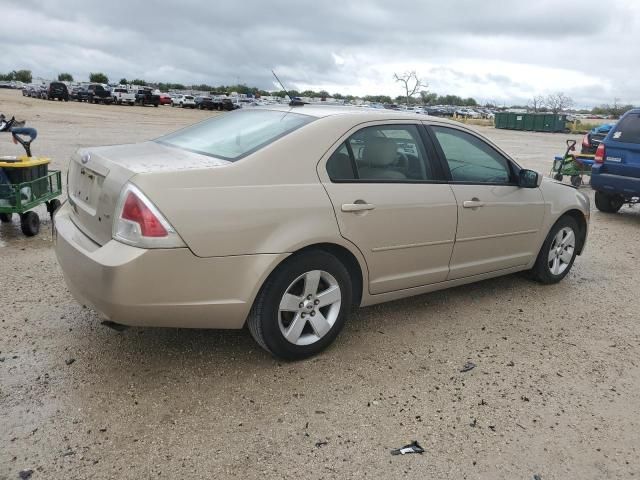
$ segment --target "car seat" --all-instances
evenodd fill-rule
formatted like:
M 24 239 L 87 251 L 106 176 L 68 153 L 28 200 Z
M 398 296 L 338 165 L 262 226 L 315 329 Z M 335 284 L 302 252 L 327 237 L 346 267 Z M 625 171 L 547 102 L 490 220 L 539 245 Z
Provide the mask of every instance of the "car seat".
M 397 161 L 397 145 L 393 140 L 382 137 L 371 137 L 366 140 L 366 144 L 362 153 L 362 159 L 365 166 L 359 169 L 359 176 L 363 179 L 392 179 L 399 180 L 407 178 L 405 174 L 389 167 L 393 166 Z

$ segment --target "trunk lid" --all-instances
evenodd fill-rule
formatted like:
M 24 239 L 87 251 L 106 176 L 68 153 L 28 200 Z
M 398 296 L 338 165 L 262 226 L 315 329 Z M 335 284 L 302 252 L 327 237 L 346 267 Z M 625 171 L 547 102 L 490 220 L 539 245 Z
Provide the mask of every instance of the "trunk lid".
M 227 165 L 231 162 L 152 142 L 145 143 L 80 149 L 72 156 L 69 167 L 67 188 L 69 201 L 73 211 L 71 218 L 78 228 L 100 246 L 112 239 L 112 228 L 116 206 L 123 187 L 133 176 L 159 172 L 178 172 L 182 170 L 203 169 Z

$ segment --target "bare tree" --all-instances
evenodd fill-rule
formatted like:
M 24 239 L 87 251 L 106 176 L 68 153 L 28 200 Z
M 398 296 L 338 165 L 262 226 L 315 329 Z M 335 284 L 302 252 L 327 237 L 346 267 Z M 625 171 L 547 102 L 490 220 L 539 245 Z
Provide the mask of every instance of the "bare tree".
M 407 107 L 409 104 L 409 99 L 415 95 L 421 88 L 425 88 L 428 86 L 426 83 L 422 83 L 421 79 L 417 75 L 416 71 L 412 71 L 410 72 L 406 72 L 401 75 L 394 73 L 394 80 L 401 83 L 405 89 L 406 101 Z
M 536 113 L 538 113 L 543 106 L 544 108 L 545 102 L 545 98 L 541 95 L 534 95 L 530 101 L 528 106 Z
M 572 106 L 573 102 L 572 98 L 567 96 L 562 92 L 557 92 L 559 93 L 552 94 L 546 97 L 546 103 L 548 108 L 555 114 L 556 114 Z
M 619 97 L 615 97 L 614 100 L 613 105 L 612 112 L 615 117 L 619 117 L 620 115 L 620 111 L 619 104 L 621 99 Z

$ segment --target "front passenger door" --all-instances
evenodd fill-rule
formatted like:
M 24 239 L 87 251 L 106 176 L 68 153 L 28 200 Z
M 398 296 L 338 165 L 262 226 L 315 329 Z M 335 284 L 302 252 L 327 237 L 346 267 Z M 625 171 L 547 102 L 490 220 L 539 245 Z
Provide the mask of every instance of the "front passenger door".
M 488 143 L 472 133 L 454 127 L 432 126 L 431 131 L 449 177 L 458 207 L 458 227 L 450 267 L 449 280 L 517 267 L 526 266 L 537 254 L 537 242 L 544 215 L 543 198 L 539 188 L 520 188 L 517 182 L 519 167 L 513 163 Z

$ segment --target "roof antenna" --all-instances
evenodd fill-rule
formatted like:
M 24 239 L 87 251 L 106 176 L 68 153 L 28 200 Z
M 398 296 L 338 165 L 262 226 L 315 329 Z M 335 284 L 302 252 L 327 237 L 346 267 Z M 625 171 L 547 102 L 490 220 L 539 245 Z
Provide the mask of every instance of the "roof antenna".
M 289 93 L 282 83 L 273 70 L 272 69 L 272 73 L 290 100 L 289 106 L 293 107 L 294 106 L 302 106 L 306 104 L 306 102 L 302 102 L 302 101 L 298 99 L 294 99 Z

